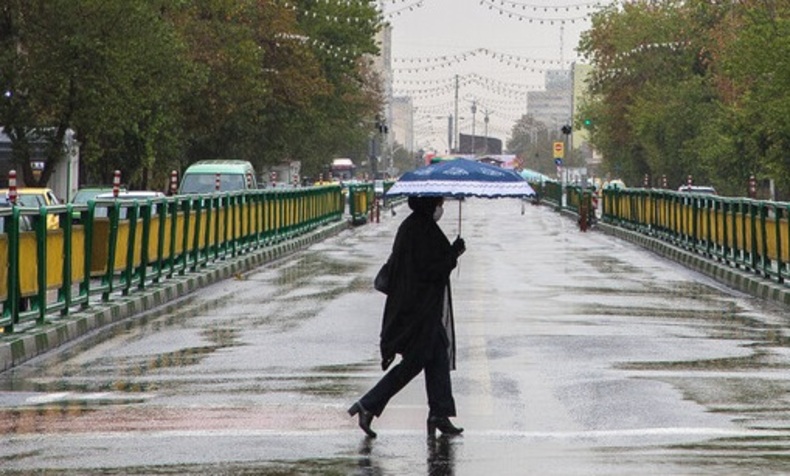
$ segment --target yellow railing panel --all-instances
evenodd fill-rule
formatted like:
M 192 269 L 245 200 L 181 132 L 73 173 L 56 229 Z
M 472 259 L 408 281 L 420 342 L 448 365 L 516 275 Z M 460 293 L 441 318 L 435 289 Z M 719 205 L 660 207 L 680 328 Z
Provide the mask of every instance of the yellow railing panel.
M 8 266 L 0 266 L 0 299 L 5 300 L 8 296 Z M 0 256 L 5 257 L 6 263 L 8 263 L 9 253 L 8 234 L 0 234 Z
M 20 291 L 22 296 L 31 296 L 36 294 L 37 290 L 37 268 L 38 264 L 37 253 L 37 241 L 35 232 L 28 232 L 20 233 L 19 246 L 19 275 Z

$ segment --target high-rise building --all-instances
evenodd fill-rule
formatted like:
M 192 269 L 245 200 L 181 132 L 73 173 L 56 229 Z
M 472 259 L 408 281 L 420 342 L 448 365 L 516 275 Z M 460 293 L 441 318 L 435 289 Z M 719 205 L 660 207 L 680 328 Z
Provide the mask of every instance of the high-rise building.
M 393 143 L 398 143 L 410 154 L 414 152 L 414 139 L 413 135 L 414 129 L 414 110 L 412 98 L 407 96 L 392 97 L 392 126 L 389 131 L 392 137 Z
M 537 121 L 544 123 L 547 128 L 559 130 L 563 125 L 570 124 L 572 113 L 572 87 L 570 70 L 548 70 L 545 76 L 545 91 L 532 91 L 527 93 L 527 113 Z

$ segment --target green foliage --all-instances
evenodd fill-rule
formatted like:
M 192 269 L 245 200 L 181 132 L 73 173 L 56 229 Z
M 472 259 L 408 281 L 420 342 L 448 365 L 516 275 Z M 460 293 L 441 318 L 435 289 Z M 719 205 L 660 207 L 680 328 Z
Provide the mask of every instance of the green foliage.
M 17 165 L 24 170 L 26 183 L 33 184 L 29 164 L 31 132 L 46 136 L 52 159 L 60 154 L 65 129 L 74 129 L 81 146 L 83 181 L 108 182 L 114 169 L 120 169 L 125 182 L 132 187 L 164 188 L 171 169 L 181 169 L 202 158 L 243 158 L 260 167 L 286 160 L 302 160 L 307 170 L 319 168 L 342 150 L 361 147 L 370 135 L 369 123 L 382 106 L 381 94 L 365 57 L 378 51 L 373 38 L 380 27 L 375 7 L 365 2 L 337 2 L 248 0 L 32 0 L 7 3 L 0 10 L 0 90 L 9 92 L 0 101 L 0 123 L 13 138 Z M 46 169 L 41 181 L 46 182 L 52 170 Z
M 537 121 L 530 115 L 526 115 L 517 121 L 512 130 L 511 137 L 505 146 L 509 152 L 518 156 L 522 159 L 524 168 L 531 169 L 550 176 L 556 175 L 556 168 L 553 155 L 553 142 L 558 141 L 565 141 L 565 137 L 560 130 L 553 130 L 547 127 L 543 122 Z M 566 165 L 574 165 L 573 160 L 566 160 Z
M 595 66 L 588 89 L 589 97 L 580 110 L 581 117 L 589 120 L 590 142 L 603 155 L 605 172 L 621 176 L 628 183 L 640 183 L 645 173 L 655 178 L 666 174 L 672 186 L 691 174 L 696 183 L 709 183 L 728 194 L 742 194 L 749 176 L 754 173 L 758 179 L 772 178 L 786 197 L 790 186 L 790 76 L 790 3 L 774 1 L 740 1 L 712 2 L 701 0 L 655 2 L 643 0 L 605 8 L 594 16 L 592 28 L 583 35 L 578 50 Z

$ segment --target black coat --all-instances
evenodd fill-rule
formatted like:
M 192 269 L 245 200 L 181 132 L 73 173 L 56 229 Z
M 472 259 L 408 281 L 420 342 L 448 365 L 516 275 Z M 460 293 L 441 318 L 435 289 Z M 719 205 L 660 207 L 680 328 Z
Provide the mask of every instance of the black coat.
M 380 345 L 383 369 L 387 368 L 399 353 L 405 358 L 425 359 L 434 345 L 442 345 L 447 347 L 451 368 L 454 368 L 454 328 L 452 316 L 452 304 L 449 275 L 456 266 L 458 256 L 445 235 L 429 214 L 415 211 L 403 221 L 397 232 L 390 257 L 390 288 L 384 309 Z M 445 313 L 445 295 L 447 299 L 447 312 Z

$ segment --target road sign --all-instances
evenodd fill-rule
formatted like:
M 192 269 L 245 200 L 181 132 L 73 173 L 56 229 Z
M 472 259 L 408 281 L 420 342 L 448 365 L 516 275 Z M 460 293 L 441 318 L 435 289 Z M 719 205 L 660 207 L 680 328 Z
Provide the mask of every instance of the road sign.
M 561 158 L 556 158 L 555 161 L 555 163 L 558 167 L 563 165 L 562 164 L 563 162 Z
M 554 158 L 563 158 L 564 156 L 564 143 L 560 141 L 558 141 L 553 143 L 553 154 Z

